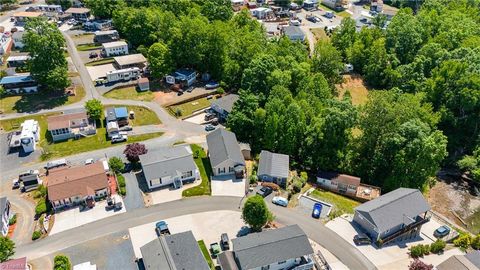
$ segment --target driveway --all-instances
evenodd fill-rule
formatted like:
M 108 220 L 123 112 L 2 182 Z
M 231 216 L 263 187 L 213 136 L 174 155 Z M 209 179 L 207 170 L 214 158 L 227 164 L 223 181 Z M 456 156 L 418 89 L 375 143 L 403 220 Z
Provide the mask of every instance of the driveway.
M 206 113 L 201 113 L 190 117 L 183 119 L 185 121 L 197 124 L 199 124 L 199 125 L 205 122 L 205 117 Z
M 198 180 L 193 183 L 188 184 L 184 184 L 181 188 L 175 189 L 170 187 L 166 187 L 161 189 L 153 190 L 155 191 L 150 191 L 147 196 L 149 201 L 149 205 L 151 205 L 163 203 L 182 199 L 182 192 L 186 189 L 188 189 L 197 186 L 201 184 L 201 180 Z
M 112 65 L 114 64 L 104 64 L 106 65 L 90 66 L 86 66 L 86 68 L 90 76 L 91 80 L 91 81 L 95 81 L 97 79 L 101 77 L 105 77 L 107 73 L 107 72 L 116 70 L 116 68 Z
M 55 220 L 54 225 L 51 230 L 49 235 L 52 235 L 90 223 L 93 222 L 116 215 L 126 212 L 125 207 L 122 207 L 122 209 L 117 211 L 111 210 L 107 211 L 105 208 L 107 205 L 106 200 L 95 203 L 97 204 L 91 209 L 84 211 L 80 211 L 79 207 L 72 209 L 60 212 L 55 215 Z M 123 200 L 118 196 L 116 196 L 122 203 L 123 205 Z
M 137 179 L 134 174 L 128 173 L 123 174 L 123 175 L 125 179 L 127 193 L 123 200 L 125 205 L 126 211 L 130 211 L 134 209 L 146 207 L 144 205 L 143 195 L 139 186 Z
M 230 239 L 236 238 L 236 236 L 240 229 L 245 225 L 241 217 L 241 213 L 236 211 L 213 211 L 209 212 L 206 212 L 180 216 L 163 220 L 167 222 L 171 234 L 183 232 L 191 230 L 197 241 L 204 240 L 207 247 L 212 243 L 220 241 L 220 235 L 223 233 L 227 233 Z M 137 258 L 141 257 L 140 247 L 153 240 L 158 237 L 155 231 L 155 222 L 151 222 L 146 224 L 129 229 L 130 236 L 134 252 Z
M 224 196 L 243 197 L 245 196 L 246 186 L 246 178 L 240 179 L 235 179 L 235 175 L 227 175 L 225 176 L 213 176 L 211 180 L 211 184 L 212 196 Z

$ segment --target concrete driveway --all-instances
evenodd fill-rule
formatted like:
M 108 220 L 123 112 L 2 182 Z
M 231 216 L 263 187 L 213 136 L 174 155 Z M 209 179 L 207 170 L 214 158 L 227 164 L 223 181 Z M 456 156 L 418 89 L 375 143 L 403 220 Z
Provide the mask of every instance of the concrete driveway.
M 151 204 L 158 204 L 173 201 L 182 199 L 182 194 L 183 190 L 200 185 L 202 180 L 198 180 L 193 183 L 188 184 L 184 184 L 181 188 L 175 189 L 168 187 L 161 189 L 149 192 L 147 196 L 150 200 L 149 206 Z
M 235 238 L 240 229 L 245 225 L 241 217 L 241 213 L 236 211 L 220 210 L 222 211 L 215 211 L 198 213 L 170 218 L 163 220 L 167 222 L 171 234 L 183 232 L 191 230 L 193 233 L 197 241 L 203 240 L 208 248 L 211 243 L 220 241 L 220 235 L 223 233 L 227 233 L 230 239 Z M 140 247 L 153 240 L 158 237 L 155 231 L 155 222 L 145 224 L 135 227 L 129 229 L 130 236 L 136 258 L 141 258 Z
M 197 124 L 201 124 L 205 122 L 205 117 L 206 113 L 201 113 L 184 119 L 184 121 L 185 121 Z
M 235 175 L 227 175 L 225 176 L 213 176 L 211 180 L 211 184 L 212 196 L 228 196 L 241 197 L 245 196 L 246 186 L 246 178 L 240 179 L 235 179 Z
M 97 79 L 101 77 L 105 77 L 107 72 L 116 70 L 116 68 L 112 65 L 114 64 L 104 64 L 106 65 L 90 66 L 86 66 L 86 68 L 91 78 L 91 81 L 95 81 Z
M 49 235 L 53 235 L 57 233 L 81 226 L 88 223 L 93 222 L 116 215 L 126 212 L 125 207 L 118 211 L 111 210 L 107 211 L 105 208 L 107 204 L 106 200 L 97 202 L 93 208 L 85 211 L 81 212 L 79 207 L 72 209 L 60 212 L 55 215 L 55 221 L 51 231 L 50 231 Z M 123 200 L 118 196 L 117 197 L 123 204 Z

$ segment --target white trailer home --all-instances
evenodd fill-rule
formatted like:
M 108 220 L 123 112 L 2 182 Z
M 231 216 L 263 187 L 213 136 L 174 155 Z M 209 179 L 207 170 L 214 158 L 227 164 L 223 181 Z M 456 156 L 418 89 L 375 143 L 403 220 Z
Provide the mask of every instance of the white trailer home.
M 139 79 L 137 78 L 141 75 L 141 71 L 139 68 L 135 67 L 134 68 L 130 68 L 117 70 L 107 72 L 106 77 L 108 83 L 111 83 L 121 81 L 126 81 L 134 79 Z

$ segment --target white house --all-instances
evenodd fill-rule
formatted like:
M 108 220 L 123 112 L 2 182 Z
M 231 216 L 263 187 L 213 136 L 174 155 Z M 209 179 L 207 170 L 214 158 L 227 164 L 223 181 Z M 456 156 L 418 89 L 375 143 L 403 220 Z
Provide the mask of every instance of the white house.
M 259 7 L 251 10 L 252 16 L 260 20 L 269 18 L 275 15 L 274 14 L 272 10 L 273 9 L 263 7 Z
M 192 152 L 190 146 L 178 146 L 174 147 L 170 147 L 155 151 L 149 151 L 145 154 L 140 156 L 140 160 L 145 178 L 149 189 L 152 189 L 165 186 L 173 186 L 174 188 L 178 188 L 182 187 L 184 183 L 193 182 L 200 178 L 200 173 L 193 159 Z
M 35 151 L 36 147 L 36 142 L 38 142 L 40 138 L 40 127 L 38 121 L 32 120 L 34 119 L 30 119 L 25 121 L 21 124 L 21 131 L 13 134 L 11 138 L 10 147 L 12 147 L 13 142 L 15 147 L 22 146 L 25 153 L 29 153 Z
M 207 135 L 208 154 L 210 159 L 213 172 L 215 176 L 235 174 L 236 178 L 243 178 L 245 170 L 245 161 L 234 133 L 221 128 L 219 128 Z
M 2 236 L 6 236 L 8 234 L 9 226 L 10 213 L 11 209 L 10 203 L 6 197 L 1 197 L 0 200 L 0 233 Z
M 291 41 L 299 41 L 303 42 L 305 39 L 305 34 L 302 29 L 298 26 L 294 26 L 292 25 L 284 28 L 283 31 L 284 35 L 288 37 Z
M 38 85 L 37 83 L 30 74 L 26 73 L 28 74 L 19 74 L 11 76 L 7 76 L 3 77 L 0 81 L 0 85 L 3 86 L 7 93 L 30 93 L 37 92 L 38 90 Z
M 133 68 L 129 68 L 117 70 L 109 71 L 106 73 L 106 77 L 108 82 L 127 81 L 133 79 L 137 79 L 140 75 L 141 74 L 141 70 L 139 68 L 135 67 Z
M 103 52 L 106 57 L 110 57 L 115 56 L 128 54 L 129 53 L 128 48 L 128 44 L 124 41 L 115 41 L 113 42 L 104 43 L 102 44 L 103 50 Z

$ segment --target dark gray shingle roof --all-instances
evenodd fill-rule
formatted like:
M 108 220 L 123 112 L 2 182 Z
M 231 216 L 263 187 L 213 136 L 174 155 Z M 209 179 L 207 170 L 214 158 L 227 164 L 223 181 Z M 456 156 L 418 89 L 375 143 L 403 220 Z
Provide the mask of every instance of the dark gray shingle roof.
M 158 149 L 155 151 L 149 151 L 145 154 L 140 156 L 140 160 L 146 180 L 177 175 L 177 172 L 182 172 L 196 169 L 196 166 L 194 162 L 190 146 L 178 146 L 174 147 L 169 147 Z
M 236 163 L 240 164 L 245 165 L 245 161 L 234 133 L 226 130 L 222 128 L 219 128 L 207 135 L 207 142 L 210 160 L 213 167 L 214 167 L 227 160 L 230 159 Z
M 282 178 L 288 178 L 289 170 L 289 156 L 287 155 L 274 153 L 264 150 L 262 150 L 260 154 L 259 164 L 258 169 L 257 175 L 263 175 L 263 174 L 275 177 Z
M 455 255 L 451 256 L 436 267 L 437 270 L 479 270 L 480 268 L 480 251 L 476 251 L 463 255 Z
M 284 261 L 290 259 L 312 254 L 314 253 L 307 237 L 301 228 L 297 225 L 292 225 L 282 228 L 256 233 L 249 234 L 249 235 L 233 239 L 233 250 L 240 269 L 250 269 L 267 265 L 278 262 Z
M 430 205 L 426 201 L 420 191 L 416 189 L 403 188 L 399 188 L 370 201 L 365 203 L 355 208 L 355 210 L 359 212 L 379 229 L 381 233 L 400 224 L 410 224 L 409 218 L 413 218 L 431 209 Z
M 284 28 L 284 31 L 285 35 L 289 37 L 294 36 L 305 36 L 305 35 L 302 29 L 298 26 L 288 26 Z
M 234 104 L 239 98 L 239 96 L 235 94 L 230 94 L 218 99 L 217 99 L 212 102 L 212 105 L 216 104 L 215 105 L 221 108 L 229 113 L 231 112 Z

